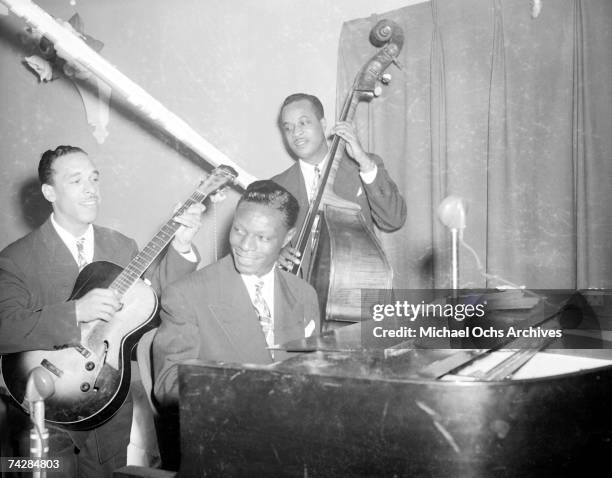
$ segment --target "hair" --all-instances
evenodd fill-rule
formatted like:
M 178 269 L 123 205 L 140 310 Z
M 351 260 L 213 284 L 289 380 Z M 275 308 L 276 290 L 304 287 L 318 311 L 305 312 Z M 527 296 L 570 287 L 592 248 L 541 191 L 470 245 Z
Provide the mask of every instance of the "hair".
M 87 154 L 84 150 L 78 147 L 66 145 L 60 145 L 54 150 L 48 150 L 43 153 L 38 166 L 38 174 L 41 185 L 44 184 L 52 184 L 53 180 L 53 164 L 56 159 L 62 156 L 73 153 L 80 153 Z
M 264 205 L 272 207 L 282 213 L 285 226 L 289 229 L 293 228 L 296 223 L 299 210 L 299 205 L 296 198 L 284 188 L 271 180 L 259 180 L 250 184 L 242 195 L 237 206 L 238 207 L 245 202 Z
M 280 111 L 282 112 L 283 108 L 295 102 L 303 100 L 310 102 L 314 109 L 317 119 L 321 120 L 324 116 L 324 110 L 323 106 L 321 102 L 316 96 L 304 93 L 295 93 L 287 97 L 282 104 Z

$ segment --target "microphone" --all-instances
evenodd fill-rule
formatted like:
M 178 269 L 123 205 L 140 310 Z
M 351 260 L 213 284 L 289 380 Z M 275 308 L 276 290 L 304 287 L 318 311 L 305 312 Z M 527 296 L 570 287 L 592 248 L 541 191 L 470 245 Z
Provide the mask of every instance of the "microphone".
M 49 372 L 44 368 L 40 366 L 33 369 L 30 373 L 26 386 L 25 400 L 28 402 L 30 411 L 30 418 L 33 424 L 30 434 L 30 454 L 33 459 L 41 459 L 46 458 L 49 449 L 48 440 L 49 435 L 44 423 L 45 415 L 44 400 L 53 395 L 55 390 L 53 378 Z M 34 471 L 34 476 L 45 476 L 45 471 Z
M 442 201 L 438 207 L 437 212 L 439 220 L 447 227 L 451 230 L 453 242 L 452 260 L 451 271 L 453 279 L 453 284 L 456 285 L 458 278 L 458 242 L 468 250 L 475 259 L 477 268 L 481 275 L 487 279 L 495 280 L 504 284 L 504 286 L 499 286 L 496 288 L 507 288 L 525 290 L 525 286 L 521 286 L 511 282 L 497 275 L 487 273 L 484 268 L 476 251 L 468 244 L 463 239 L 463 231 L 466 226 L 467 207 L 466 202 L 462 197 L 455 195 L 449 195 Z
M 450 229 L 458 229 L 463 230 L 466 226 L 466 208 L 465 200 L 459 196 L 453 195 L 448 195 L 440 204 L 437 211 L 439 220 L 447 227 Z
M 38 366 L 33 369 L 30 373 L 26 387 L 26 391 L 25 398 L 30 402 L 43 401 L 51 396 L 55 391 L 53 379 L 50 373 L 45 368 Z
M 437 211 L 438 217 L 443 224 L 451 230 L 452 243 L 451 250 L 451 287 L 455 292 L 458 288 L 459 276 L 458 253 L 458 239 L 462 238 L 463 230 L 466 226 L 466 208 L 464 199 L 455 195 L 448 195 L 440 204 Z

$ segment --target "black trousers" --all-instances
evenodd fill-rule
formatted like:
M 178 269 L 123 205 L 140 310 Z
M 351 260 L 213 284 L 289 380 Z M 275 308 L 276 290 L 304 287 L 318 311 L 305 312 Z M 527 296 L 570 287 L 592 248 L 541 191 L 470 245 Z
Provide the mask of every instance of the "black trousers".
M 49 447 L 48 458 L 61 459 L 63 473 L 49 473 L 48 476 L 55 478 L 111 478 L 114 470 L 127 464 L 127 448 L 130 436 L 132 417 L 132 402 L 131 394 L 118 412 L 109 420 L 99 427 L 85 431 L 69 431 L 56 426 L 46 425 L 49 432 Z M 8 420 L 8 450 L 4 452 L 16 457 L 28 457 L 30 453 L 30 432 L 32 425 L 29 416 L 9 399 L 7 416 Z

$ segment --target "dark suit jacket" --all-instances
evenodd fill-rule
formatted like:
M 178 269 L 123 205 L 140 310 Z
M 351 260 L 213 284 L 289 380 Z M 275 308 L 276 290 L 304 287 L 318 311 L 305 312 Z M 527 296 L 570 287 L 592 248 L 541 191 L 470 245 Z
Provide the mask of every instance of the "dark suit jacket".
M 178 398 L 177 363 L 192 359 L 213 361 L 267 364 L 272 361 L 258 318 L 243 281 L 235 268 L 232 256 L 228 255 L 214 263 L 181 279 L 164 290 L 161 315 L 162 321 L 153 343 L 153 366 L 155 373 L 154 393 L 157 400 L 162 406 L 175 404 Z M 305 327 L 314 320 L 315 334 L 319 329 L 319 308 L 315 291 L 309 284 L 291 274 L 277 269 L 275 277 L 274 304 L 274 325 L 275 343 L 280 344 L 305 337 Z M 276 350 L 274 357 L 275 362 L 286 358 L 290 355 Z
M 370 184 L 365 184 L 361 179 L 356 162 L 346 156 L 342 158 L 338 168 L 334 185 L 334 192 L 342 198 L 359 204 L 366 223 L 371 228 L 375 225 L 381 230 L 389 232 L 394 231 L 402 227 L 406 219 L 406 204 L 396 185 L 389 176 L 380 157 L 370 154 L 370 158 L 376 163 L 378 170 L 375 180 Z M 300 208 L 297 223 L 297 231 L 299 231 L 303 223 L 309 204 L 306 187 L 299 163 L 297 160 L 293 165 L 283 172 L 273 177 L 272 180 L 286 189 L 297 198 Z
M 76 262 L 48 219 L 43 225 L 5 248 L 0 254 L 0 354 L 34 350 L 51 350 L 57 345 L 76 343 L 80 340 L 80 331 L 76 321 L 76 313 L 74 301 L 67 302 L 79 272 Z M 83 432 L 68 432 L 76 445 L 81 447 L 94 433 L 101 462 L 116 454 L 120 447 L 126 447 L 129 441 L 132 408 L 130 398 L 113 418 L 94 430 Z M 104 227 L 94 226 L 94 261 L 105 260 L 125 267 L 137 253 L 138 249 L 135 241 L 115 231 Z M 195 269 L 196 264 L 185 260 L 170 246 L 167 253 L 155 269 L 146 274 L 156 289 Z

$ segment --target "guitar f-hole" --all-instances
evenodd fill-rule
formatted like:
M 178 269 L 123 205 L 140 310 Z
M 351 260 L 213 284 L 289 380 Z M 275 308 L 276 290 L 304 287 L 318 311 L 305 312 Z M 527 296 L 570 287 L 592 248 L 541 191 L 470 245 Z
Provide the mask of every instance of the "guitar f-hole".
M 104 348 L 103 357 L 101 361 L 101 364 L 96 375 L 94 382 L 93 388 L 94 392 L 99 390 L 98 381 L 99 375 L 101 372 L 105 363 L 106 363 L 107 353 L 108 355 L 109 344 L 107 340 L 104 340 Z

